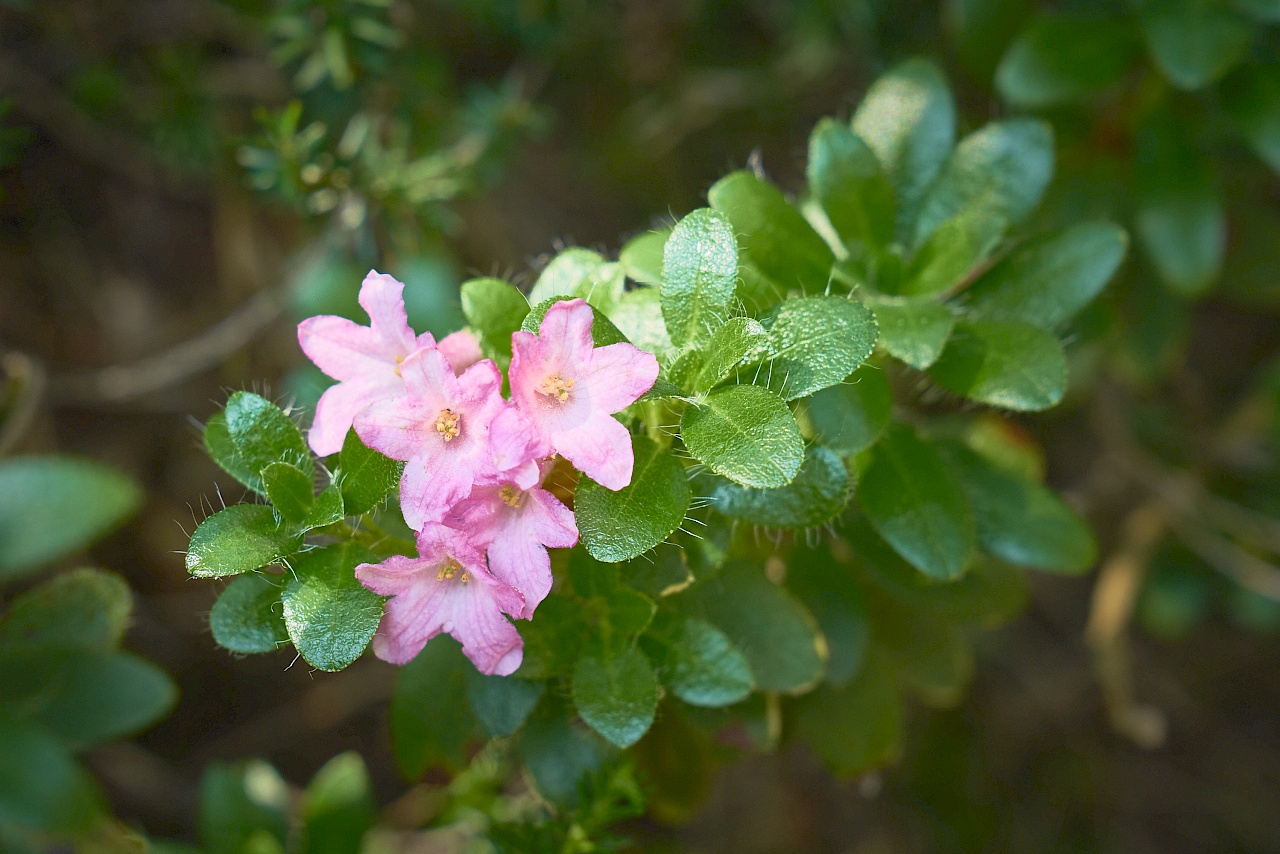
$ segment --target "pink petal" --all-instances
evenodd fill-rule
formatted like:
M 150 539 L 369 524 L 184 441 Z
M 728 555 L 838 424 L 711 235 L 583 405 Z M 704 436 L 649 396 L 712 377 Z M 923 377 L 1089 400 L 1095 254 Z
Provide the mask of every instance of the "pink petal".
M 591 330 L 594 317 L 591 307 L 581 299 L 556 302 L 549 308 L 540 325 L 538 337 L 560 365 L 570 368 L 585 363 L 589 356 L 593 345 Z
M 418 349 L 411 354 L 399 365 L 404 381 L 407 394 L 425 405 L 438 411 L 452 405 L 460 395 L 459 381 L 444 355 L 435 349 Z
M 460 373 L 483 358 L 483 356 L 478 339 L 469 331 L 464 329 L 452 333 L 439 341 L 437 347 L 445 356 L 456 373 Z
M 504 613 L 518 614 L 523 611 L 524 604 L 519 592 L 485 572 L 472 573 L 467 585 L 451 597 L 449 633 L 462 644 L 464 653 L 481 672 L 487 674 L 508 675 L 518 668 L 522 660 L 523 640 Z
M 577 544 L 579 534 L 573 512 L 548 491 L 541 489 L 531 489 L 526 495 L 526 499 L 529 503 L 528 513 L 534 534 L 540 543 L 552 548 L 570 548 Z
M 553 438 L 556 450 L 584 474 L 610 490 L 620 490 L 630 483 L 634 462 L 630 433 L 624 426 L 610 416 L 602 414 L 594 414 L 587 421 L 574 429 L 556 434 Z
M 473 485 L 474 471 L 468 460 L 455 454 L 440 452 L 437 446 L 427 445 L 428 451 L 415 456 L 406 463 L 401 482 L 401 508 L 406 523 L 414 530 L 421 530 L 425 524 L 442 521 L 456 503 L 467 497 Z
M 528 488 L 538 481 L 540 475 L 534 462 L 537 458 L 549 455 L 552 451 L 551 447 L 541 436 L 527 416 L 515 406 L 506 405 L 490 423 L 489 434 L 489 453 L 491 464 L 481 481 L 485 483 L 500 483 L 513 480 L 522 488 Z
M 391 276 L 371 270 L 366 276 L 362 284 L 358 300 L 360 305 L 370 317 L 372 329 L 390 349 L 396 350 L 399 355 L 406 355 L 418 347 L 418 338 L 409 327 L 403 297 L 404 285 Z
M 589 395 L 593 410 L 611 414 L 620 411 L 633 403 L 653 386 L 659 372 L 659 365 L 655 356 L 628 343 L 622 342 L 594 349 L 585 369 L 577 373 L 577 384 L 574 391 L 582 391 Z
M 360 413 L 372 404 L 392 397 L 403 390 L 398 379 L 392 375 L 390 379 L 380 385 L 351 382 L 338 383 L 325 390 L 318 402 L 312 425 L 308 433 L 309 444 L 316 455 L 327 456 L 340 451 L 347 433 Z
M 491 571 L 498 578 L 518 590 L 523 596 L 523 611 L 514 616 L 525 619 L 531 618 L 538 604 L 542 602 L 550 591 L 553 583 L 549 557 L 546 548 L 538 542 L 525 519 L 517 516 L 501 528 L 487 551 Z
M 502 382 L 502 375 L 495 363 L 490 360 L 484 360 L 471 365 L 457 377 L 457 384 L 461 395 L 470 400 L 483 401 L 488 404 L 500 404 L 494 407 L 490 419 L 499 412 L 501 401 L 500 394 Z
M 355 570 L 355 576 L 364 586 L 376 593 L 386 596 L 397 595 L 412 585 L 415 574 L 423 569 L 424 562 L 419 558 L 394 555 L 379 564 L 361 564 Z
M 354 419 L 354 427 L 361 440 L 369 447 L 393 459 L 406 461 L 422 451 L 433 429 L 431 423 L 439 416 L 440 408 L 429 408 L 404 396 L 392 399 L 376 401 L 357 413 Z M 318 407 L 317 421 L 321 415 Z
M 305 355 L 325 374 L 340 381 L 394 373 L 396 352 L 385 345 L 375 332 L 346 318 L 335 316 L 315 316 L 302 321 L 298 326 L 298 342 Z

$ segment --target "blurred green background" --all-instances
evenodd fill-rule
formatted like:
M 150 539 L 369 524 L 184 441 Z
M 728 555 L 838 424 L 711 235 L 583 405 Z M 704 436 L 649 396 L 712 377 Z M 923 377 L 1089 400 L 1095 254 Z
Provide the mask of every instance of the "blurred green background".
M 706 797 L 696 815 L 630 820 L 623 831 L 646 850 L 726 852 L 1089 851 L 1124 852 L 1280 851 L 1279 576 L 1267 560 L 1277 551 L 1280 255 L 1280 4 L 1265 0 L 1029 3 L 1022 0 L 717 2 L 693 0 L 233 0 L 2 0 L 0 15 L 0 351 L 6 353 L 0 453 L 69 451 L 114 465 L 145 487 L 142 512 L 92 551 L 88 562 L 122 573 L 136 594 L 126 646 L 171 673 L 182 692 L 173 715 L 135 740 L 94 748 L 85 756 L 119 818 L 151 835 L 195 841 L 201 775 L 208 763 L 263 756 L 296 786 L 345 749 L 363 753 L 386 825 L 408 831 L 430 822 L 443 775 L 406 790 L 389 756 L 385 718 L 394 669 L 368 658 L 339 676 L 309 673 L 282 653 L 237 661 L 213 646 L 206 621 L 216 590 L 188 582 L 180 554 L 204 509 L 240 494 L 203 454 L 196 425 L 236 388 L 308 406 L 320 378 L 303 366 L 291 325 L 305 315 L 352 312 L 358 281 L 371 266 L 404 279 L 412 324 L 440 335 L 462 324 L 456 286 L 471 275 L 499 274 L 525 284 L 554 249 L 573 244 L 614 254 L 626 239 L 699 206 L 710 183 L 747 163 L 785 187 L 800 187 L 808 132 L 821 115 L 847 116 L 873 77 L 903 57 L 926 54 L 949 72 L 965 132 L 992 118 L 1034 111 L 1055 125 L 1059 166 L 1041 226 L 1106 214 L 1129 228 L 1134 249 L 1109 293 L 1077 326 L 1069 404 L 1014 427 L 1042 456 L 1050 478 L 1096 525 L 1106 558 L 1137 552 L 1137 602 L 1116 643 L 1086 645 L 1094 591 L 1089 581 L 1035 576 L 1027 615 L 981 639 L 974 686 L 954 709 L 912 708 L 903 765 L 860 780 L 834 780 L 803 750 L 742 757 L 713 779 L 688 781 Z M 1133 510 L 1150 505 L 1163 514 L 1156 534 L 1135 540 Z M 463 850 L 433 836 L 413 851 Z

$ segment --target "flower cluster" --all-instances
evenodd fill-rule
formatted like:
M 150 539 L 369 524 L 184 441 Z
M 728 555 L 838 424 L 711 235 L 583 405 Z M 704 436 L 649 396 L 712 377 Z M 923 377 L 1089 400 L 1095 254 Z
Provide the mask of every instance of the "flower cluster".
M 376 655 L 392 663 L 407 663 L 437 634 L 451 633 L 480 672 L 507 675 L 521 664 L 522 638 L 507 617 L 529 619 L 552 587 L 548 549 L 573 547 L 579 537 L 572 511 L 542 486 L 557 454 L 604 487 L 617 490 L 630 483 L 634 459 L 629 431 L 612 417 L 650 389 L 658 376 L 656 357 L 624 342 L 596 348 L 591 337 L 592 309 L 580 299 L 557 302 L 548 309 L 537 333 L 513 332 L 509 400 L 502 397 L 503 375 L 494 361 L 483 358 L 478 340 L 465 329 L 437 341 L 429 334 L 416 335 L 408 325 L 400 281 L 371 271 L 362 284 L 359 301 L 371 320 L 368 328 L 337 316 L 312 317 L 299 324 L 299 340 L 305 355 L 336 382 L 320 399 L 308 440 L 317 455 L 337 453 L 352 426 L 365 445 L 406 464 L 399 491 L 404 520 L 415 530 L 419 555 L 358 566 L 356 576 L 367 588 L 391 598 L 372 644 Z

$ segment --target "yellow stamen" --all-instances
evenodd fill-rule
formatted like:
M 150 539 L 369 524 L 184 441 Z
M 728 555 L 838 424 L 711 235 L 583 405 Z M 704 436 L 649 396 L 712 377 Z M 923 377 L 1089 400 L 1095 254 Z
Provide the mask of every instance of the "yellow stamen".
M 437 577 L 437 581 L 451 580 L 461 568 L 461 564 L 456 559 L 449 557 L 439 570 Z M 468 575 L 464 572 L 462 577 L 464 584 L 468 579 Z
M 499 491 L 499 496 L 504 503 L 513 508 L 519 508 L 523 502 L 523 493 L 517 490 L 512 484 L 509 483 L 502 486 Z
M 441 435 L 445 442 L 451 441 L 459 435 L 461 431 L 460 426 L 460 416 L 449 409 L 443 409 L 434 423 L 436 432 Z
M 573 379 L 565 379 L 553 374 L 544 378 L 537 389 L 539 393 L 557 398 L 561 402 L 566 402 L 570 396 L 570 391 L 577 382 Z
M 471 576 L 468 572 L 463 572 L 460 578 L 461 583 L 464 585 L 468 584 Z

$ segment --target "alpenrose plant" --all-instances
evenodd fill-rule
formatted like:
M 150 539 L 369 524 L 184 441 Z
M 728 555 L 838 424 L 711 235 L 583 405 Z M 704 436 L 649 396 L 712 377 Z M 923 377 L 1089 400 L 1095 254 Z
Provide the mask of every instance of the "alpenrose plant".
M 1093 564 L 1096 546 L 1086 524 L 1042 482 L 1043 458 L 1007 414 L 1046 410 L 1064 398 L 1069 370 L 1062 342 L 1075 315 L 1099 294 L 1126 254 L 1125 232 L 1103 221 L 1027 235 L 1017 229 L 1037 207 L 1053 173 L 1053 135 L 1039 119 L 993 121 L 957 141 L 955 107 L 947 84 L 933 64 L 913 59 L 876 81 L 850 122 L 823 119 L 811 135 L 806 191 L 794 201 L 755 171 L 730 173 L 709 190 L 710 206 L 626 243 L 616 261 L 577 247 L 558 254 L 526 293 L 496 277 L 466 281 L 460 293 L 468 327 L 438 341 L 407 327 L 399 282 L 372 271 L 359 290 L 368 321 L 316 316 L 298 327 L 303 352 L 336 383 L 320 399 L 306 437 L 291 415 L 255 393 L 236 393 L 204 429 L 209 454 L 259 500 L 216 512 L 194 532 L 186 565 L 195 576 L 232 578 L 210 615 L 214 638 L 233 653 L 266 653 L 290 642 L 313 668 L 339 671 L 366 651 L 403 667 L 390 712 L 395 757 L 411 779 L 437 765 L 459 768 L 477 740 L 508 737 L 539 793 L 552 805 L 575 805 L 592 784 L 623 765 L 635 770 L 656 816 L 687 815 L 727 743 L 763 748 L 803 740 L 838 773 L 857 773 L 892 762 L 900 754 L 904 694 L 931 705 L 955 702 L 971 674 L 970 635 L 1016 616 L 1026 598 L 1021 568 L 1080 574 Z

